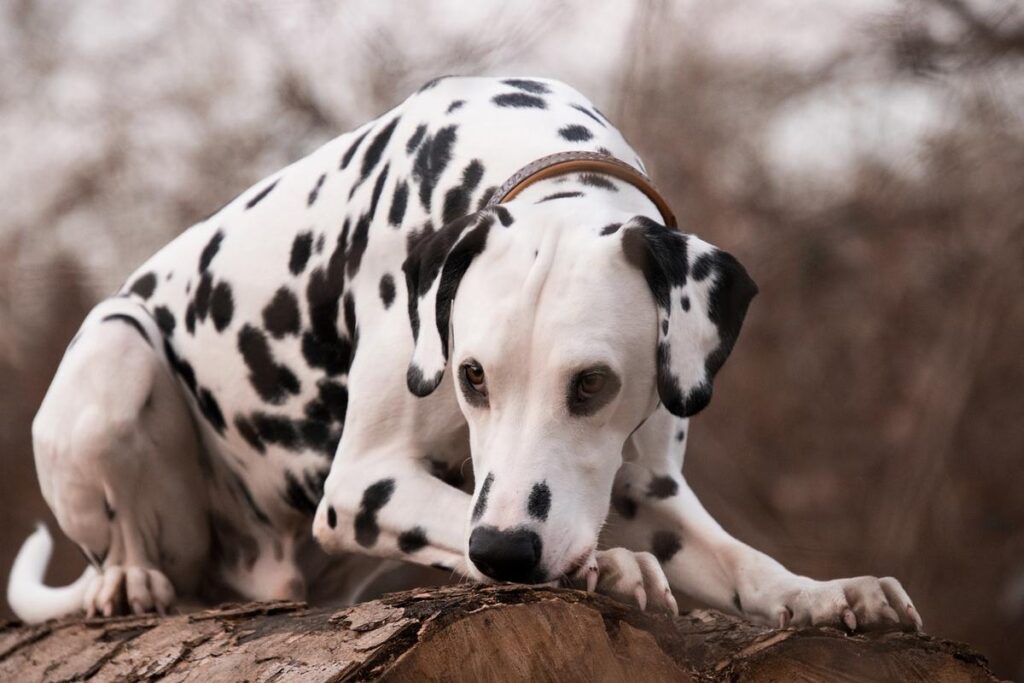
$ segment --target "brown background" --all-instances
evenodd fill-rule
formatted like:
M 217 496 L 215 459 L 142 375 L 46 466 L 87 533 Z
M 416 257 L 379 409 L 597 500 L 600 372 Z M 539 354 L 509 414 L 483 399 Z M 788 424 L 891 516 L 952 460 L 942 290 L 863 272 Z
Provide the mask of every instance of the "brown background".
M 161 244 L 266 174 L 393 105 L 429 78 L 442 73 L 555 76 L 573 83 L 623 129 L 688 229 L 738 255 L 761 286 L 743 335 L 717 386 L 714 403 L 695 424 L 685 474 L 723 526 L 799 572 L 822 578 L 867 573 L 900 577 L 935 635 L 973 642 L 1004 676 L 1024 676 L 1020 645 L 1024 640 L 1024 214 L 1024 21 L 1016 3 L 945 0 L 831 5 L 767 2 L 524 3 L 516 8 L 357 2 L 203 3 L 182 0 L 133 10 L 116 5 L 13 2 L 0 4 L 0 473 L 0 577 L 35 519 L 49 518 L 35 483 L 28 428 L 65 346 L 88 309 Z M 83 563 L 63 539 L 54 582 L 75 576 Z

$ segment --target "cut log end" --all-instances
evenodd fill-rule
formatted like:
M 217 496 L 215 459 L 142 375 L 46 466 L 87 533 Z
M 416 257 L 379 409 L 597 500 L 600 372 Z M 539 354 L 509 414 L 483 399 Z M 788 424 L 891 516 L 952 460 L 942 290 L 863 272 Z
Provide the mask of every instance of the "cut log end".
M 698 610 L 673 618 L 642 613 L 607 598 L 573 590 L 511 586 L 460 586 L 397 593 L 343 610 L 308 607 L 300 602 L 234 605 L 188 615 L 84 620 L 70 619 L 34 626 L 7 624 L 0 629 L 0 680 L 160 679 L 171 682 L 201 677 L 205 680 L 401 681 L 475 681 L 488 680 L 571 681 L 816 681 L 994 681 L 984 657 L 964 645 L 917 634 L 898 632 L 851 636 L 834 629 L 768 629 L 714 611 Z

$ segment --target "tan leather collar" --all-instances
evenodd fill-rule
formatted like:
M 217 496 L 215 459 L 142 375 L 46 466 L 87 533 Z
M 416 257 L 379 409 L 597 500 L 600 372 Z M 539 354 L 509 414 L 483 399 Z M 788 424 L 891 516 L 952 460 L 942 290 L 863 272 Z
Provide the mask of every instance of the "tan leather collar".
M 487 203 L 487 207 L 492 207 L 512 199 L 529 186 L 541 180 L 569 173 L 588 172 L 605 174 L 629 183 L 645 194 L 655 205 L 661 214 L 666 226 L 673 229 L 678 229 L 676 219 L 668 204 L 647 176 L 625 162 L 603 153 L 579 151 L 568 151 L 549 155 L 536 160 L 522 167 L 498 188 Z

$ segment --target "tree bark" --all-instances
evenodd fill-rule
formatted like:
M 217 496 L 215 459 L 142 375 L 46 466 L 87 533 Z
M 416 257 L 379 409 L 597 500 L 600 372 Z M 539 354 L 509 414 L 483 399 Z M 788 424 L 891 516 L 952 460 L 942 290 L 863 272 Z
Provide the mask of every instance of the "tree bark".
M 829 628 L 772 630 L 712 611 L 696 610 L 675 618 L 642 613 L 608 598 L 565 589 L 469 585 L 398 593 L 342 610 L 310 607 L 298 602 L 234 605 L 186 615 L 63 620 L 35 626 L 9 623 L 0 627 L 0 681 L 144 680 L 187 681 L 358 681 L 378 679 L 389 681 L 834 681 L 994 681 L 984 657 L 964 645 L 917 634 L 895 632 L 852 636 Z

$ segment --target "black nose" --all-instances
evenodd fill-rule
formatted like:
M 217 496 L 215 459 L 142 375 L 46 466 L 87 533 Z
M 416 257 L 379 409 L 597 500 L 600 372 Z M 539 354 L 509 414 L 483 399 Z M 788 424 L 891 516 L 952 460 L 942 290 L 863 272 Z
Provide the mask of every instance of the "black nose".
M 536 583 L 543 580 L 538 571 L 542 550 L 541 538 L 532 531 L 521 529 L 510 531 L 501 531 L 491 526 L 479 526 L 472 531 L 469 542 L 469 555 L 471 560 L 482 573 L 496 580 L 523 583 Z

